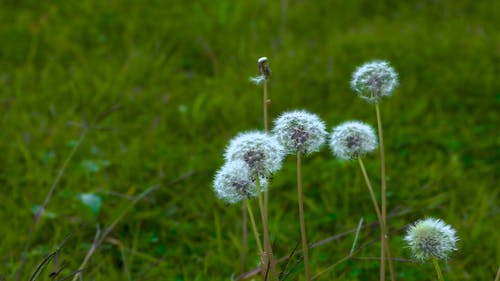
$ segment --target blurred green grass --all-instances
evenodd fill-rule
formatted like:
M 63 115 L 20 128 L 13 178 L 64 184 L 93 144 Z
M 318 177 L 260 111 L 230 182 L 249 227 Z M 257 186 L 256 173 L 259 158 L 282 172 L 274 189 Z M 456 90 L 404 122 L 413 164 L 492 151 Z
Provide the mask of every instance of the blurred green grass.
M 10 281 L 17 267 L 33 215 L 32 209 L 41 204 L 57 172 L 80 134 L 80 128 L 70 124 L 90 121 L 115 103 L 121 107 L 98 125 L 105 129 L 91 131 L 73 158 L 47 209 L 53 216 L 45 216 L 38 226 L 22 277 L 26 280 L 34 267 L 68 235 L 72 234 L 60 256 L 69 263 L 65 275 L 79 266 L 93 238 L 96 224 L 107 225 L 129 202 L 125 199 L 100 192 L 104 203 L 96 216 L 78 201 L 79 194 L 105 190 L 134 195 L 157 183 L 164 186 L 147 200 L 140 202 L 111 235 L 123 244 L 126 268 L 119 247 L 107 243 L 93 258 L 86 278 L 98 280 L 125 280 L 127 267 L 134 280 L 226 280 L 239 269 L 240 208 L 226 205 L 215 199 L 211 187 L 212 176 L 222 163 L 222 152 L 227 141 L 240 131 L 261 128 L 261 90 L 247 81 L 257 72 L 256 58 L 268 55 L 272 69 L 270 117 L 288 109 L 302 108 L 318 113 L 330 127 L 350 118 L 375 123 L 374 108 L 357 98 L 349 87 L 350 75 L 357 65 L 375 58 L 389 60 L 400 74 L 401 85 L 393 97 L 382 103 L 388 167 L 389 207 L 409 211 L 391 222 L 394 231 L 424 216 L 438 216 L 458 229 L 460 250 L 449 260 L 445 275 L 451 280 L 492 280 L 500 262 L 499 197 L 500 139 L 498 133 L 500 97 L 499 1 L 228 1 L 21 1 L 0 1 L 0 101 L 1 105 L 0 178 L 1 259 L 0 273 Z M 361 216 L 367 221 L 375 220 L 357 165 L 337 162 L 327 149 L 304 160 L 307 224 L 311 242 L 356 227 Z M 295 165 L 290 158 L 282 171 L 275 176 L 270 205 L 271 233 L 278 255 L 287 255 L 299 240 L 295 193 Z M 323 276 L 321 280 L 377 280 L 378 262 L 354 259 Z M 353 240 L 350 236 L 311 251 L 315 273 L 348 254 Z M 434 277 L 432 266 L 397 262 L 396 267 L 401 280 L 427 280 Z M 392 237 L 394 256 L 409 257 L 398 231 Z M 378 181 L 378 156 L 371 156 L 365 161 L 373 181 Z M 378 245 L 372 245 L 358 255 L 364 257 L 377 257 Z M 168 182 L 192 170 L 195 174 L 171 187 Z M 361 231 L 360 243 L 376 238 L 376 232 Z M 253 241 L 248 241 L 252 251 L 248 268 L 257 264 Z M 39 280 L 50 280 L 46 274 Z

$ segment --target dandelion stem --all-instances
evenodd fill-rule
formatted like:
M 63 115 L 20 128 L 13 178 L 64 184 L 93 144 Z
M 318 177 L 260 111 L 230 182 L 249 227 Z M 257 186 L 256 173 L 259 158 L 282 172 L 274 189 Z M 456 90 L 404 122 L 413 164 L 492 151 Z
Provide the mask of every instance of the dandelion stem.
M 436 258 L 432 258 L 433 263 L 436 270 L 438 276 L 438 280 L 440 281 L 444 281 L 443 275 L 441 270 L 439 264 L 438 260 Z
M 308 246 L 306 232 L 303 204 L 302 178 L 301 161 L 301 153 L 297 151 L 297 181 L 298 193 L 299 213 L 300 223 L 301 237 L 302 245 L 304 260 L 305 273 L 307 281 L 310 281 L 311 279 L 309 264 Z
M 264 191 L 264 217 L 265 221 L 264 238 L 264 244 L 265 250 L 268 256 L 269 261 L 271 268 L 271 272 L 274 273 L 273 276 L 276 276 L 276 268 L 274 256 L 271 243 L 270 242 L 270 238 L 268 226 L 268 217 L 269 195 L 268 191 Z M 264 130 L 267 134 L 269 129 L 268 126 L 268 106 L 269 102 L 268 97 L 268 82 L 266 78 L 263 87 L 263 108 Z
M 264 235 L 264 242 L 266 242 L 266 233 L 268 236 L 268 230 L 267 219 L 264 210 L 263 197 L 262 193 L 266 193 L 261 191 L 262 190 L 259 177 L 257 175 L 256 180 L 256 185 L 257 189 L 259 206 L 260 210 L 263 227 Z M 264 244 L 264 265 L 266 269 L 264 272 L 268 272 L 271 265 L 270 252 L 270 245 L 267 239 L 268 244 Z M 276 275 L 276 271 L 271 267 L 271 278 L 274 279 Z
M 242 226 L 241 247 L 240 268 L 241 272 L 245 272 L 246 266 L 247 245 L 247 232 L 248 234 L 247 223 L 248 218 L 247 211 L 247 207 L 245 203 L 243 203 L 242 206 Z
M 268 126 L 268 106 L 269 102 L 268 97 L 268 91 L 267 80 L 264 81 L 263 90 L 263 109 L 264 127 L 264 131 L 267 133 L 269 131 Z
M 358 157 L 358 161 L 364 177 L 367 186 L 369 190 L 371 199 L 381 228 L 381 233 L 387 233 L 387 229 L 386 222 L 383 218 L 374 192 L 372 187 L 371 182 L 368 176 L 363 162 L 361 158 L 362 157 Z M 388 243 L 387 239 L 382 239 L 381 242 L 382 243 L 381 248 L 382 252 L 381 263 L 381 268 L 385 255 L 388 261 L 392 261 L 392 257 Z M 385 269 L 383 275 L 381 270 L 380 280 L 385 280 L 385 273 Z M 383 236 L 385 238 L 388 236 Z
M 386 240 L 385 244 L 387 248 L 387 252 L 390 252 L 387 232 L 388 230 L 388 226 L 386 222 L 387 212 L 386 189 L 386 174 L 385 157 L 384 146 L 383 131 L 380 110 L 379 105 L 377 102 L 375 105 L 377 119 L 379 140 L 380 146 L 381 172 L 381 198 L 382 204 L 381 209 L 381 213 L 386 229 L 382 230 L 381 237 L 381 241 L 382 245 L 384 245 L 383 241 Z M 381 280 L 385 280 L 385 265 L 384 254 L 384 250 L 382 247 L 381 252 L 381 270 L 380 274 Z M 390 272 L 391 280 L 395 281 L 395 273 L 392 260 L 388 259 L 388 263 Z
M 250 219 L 252 228 L 254 234 L 258 249 L 261 260 L 265 257 L 264 256 L 263 248 L 261 243 L 260 238 L 253 213 L 250 203 L 248 200 L 243 200 L 245 201 L 244 204 L 245 204 L 248 211 L 248 215 Z

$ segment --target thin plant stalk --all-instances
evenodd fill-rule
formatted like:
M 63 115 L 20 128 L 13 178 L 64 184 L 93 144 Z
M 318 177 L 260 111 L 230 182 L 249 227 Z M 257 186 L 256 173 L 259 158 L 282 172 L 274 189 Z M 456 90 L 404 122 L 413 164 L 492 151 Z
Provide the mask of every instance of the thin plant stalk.
M 274 255 L 272 247 L 270 240 L 270 237 L 268 225 L 268 219 L 269 193 L 267 190 L 264 194 L 264 216 L 266 228 L 264 230 L 264 246 L 268 257 L 272 272 L 277 272 L 276 268 Z M 268 106 L 269 102 L 268 95 L 268 83 L 267 78 L 263 84 L 263 108 L 264 130 L 267 134 L 269 130 L 268 123 Z
M 382 200 L 381 212 L 382 218 L 386 227 L 386 229 L 382 231 L 381 236 L 381 241 L 384 246 L 384 240 L 386 241 L 385 244 L 388 248 L 389 246 L 388 237 L 387 233 L 388 227 L 386 221 L 387 215 L 387 211 L 386 188 L 387 190 L 386 181 L 386 169 L 385 162 L 384 141 L 383 134 L 382 123 L 379 104 L 377 102 L 375 105 L 377 118 L 378 130 L 380 149 L 381 171 L 381 202 Z M 381 280 L 385 280 L 385 266 L 384 253 L 384 249 L 381 249 Z M 391 280 L 395 281 L 395 273 L 392 260 L 388 259 L 388 263 L 390 272 Z
M 382 234 L 387 232 L 386 222 L 383 218 L 374 192 L 372 187 L 371 182 L 367 174 L 366 169 L 363 162 L 361 157 L 358 157 L 358 161 L 364 177 L 366 184 L 368 188 L 373 205 L 379 222 Z M 392 261 L 392 257 L 388 243 L 388 239 L 382 239 L 381 244 L 382 254 L 386 253 L 383 257 L 387 256 L 387 261 Z M 385 280 L 385 273 L 385 269 L 383 273 L 380 274 L 380 280 Z M 383 262 L 383 260 L 381 257 L 381 267 Z
M 246 268 L 246 264 L 247 246 L 247 232 L 248 234 L 247 223 L 248 218 L 247 211 L 247 207 L 245 203 L 243 202 L 241 206 L 242 208 L 242 226 L 241 247 L 240 268 L 241 272 L 245 272 Z
M 298 198 L 299 210 L 300 226 L 302 246 L 304 260 L 304 264 L 306 279 L 307 281 L 311 280 L 309 261 L 308 246 L 306 232 L 303 204 L 302 176 L 301 161 L 301 153 L 297 151 L 297 176 Z
M 439 264 L 438 260 L 436 258 L 432 258 L 433 263 L 438 276 L 438 280 L 440 281 L 444 281 L 443 275 L 440 267 Z
M 19 280 L 20 277 L 27 258 L 27 251 L 31 245 L 31 241 L 33 236 L 35 232 L 36 226 L 50 201 L 53 195 L 55 190 L 63 176 L 68 165 L 83 141 L 88 131 L 86 126 L 82 131 L 79 138 L 73 147 L 71 151 L 65 160 L 49 190 L 43 203 L 38 209 L 35 214 L 32 221 L 28 235 L 27 241 L 23 250 L 19 268 L 16 272 L 15 280 Z
M 262 193 L 266 193 L 267 192 L 262 192 L 262 190 L 259 177 L 257 175 L 256 180 L 256 185 L 257 189 L 259 206 L 260 210 L 263 227 L 264 235 L 264 242 L 266 242 L 265 235 L 266 237 L 266 231 L 268 230 L 267 219 L 264 210 L 264 201 Z M 271 265 L 272 265 L 270 257 L 270 244 L 264 244 L 264 251 L 265 249 L 264 258 L 264 265 L 267 273 L 270 269 L 271 274 L 271 278 L 275 280 L 277 272 Z
M 87 253 L 84 259 L 78 268 L 78 272 L 74 275 L 72 280 L 75 281 L 79 280 L 83 271 L 85 270 L 88 263 L 93 255 L 99 248 L 111 232 L 116 226 L 125 216 L 129 212 L 130 212 L 137 203 L 149 194 L 158 189 L 161 186 L 152 186 L 143 192 L 117 216 L 113 222 L 101 233 L 99 226 L 97 226 L 96 234 L 93 242 L 91 247 Z
M 257 226 L 256 227 L 255 219 L 253 213 L 252 208 L 249 201 L 245 199 L 243 204 L 246 205 L 248 212 L 248 216 L 250 219 L 251 224 L 252 228 L 254 234 L 258 249 L 261 260 L 265 259 L 264 258 L 264 253 L 262 245 L 260 239 L 260 237 Z

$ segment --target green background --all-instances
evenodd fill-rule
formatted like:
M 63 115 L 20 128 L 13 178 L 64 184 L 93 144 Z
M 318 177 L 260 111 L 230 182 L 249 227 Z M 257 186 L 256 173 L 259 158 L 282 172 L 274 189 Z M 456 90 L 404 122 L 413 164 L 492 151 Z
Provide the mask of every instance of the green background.
M 389 208 L 400 214 L 390 221 L 394 257 L 411 258 L 402 238 L 406 224 L 428 216 L 440 217 L 457 229 L 460 238 L 458 250 L 443 267 L 448 280 L 493 280 L 500 262 L 499 177 L 500 40 L 499 1 L 229 1 L 27 1 L 0 1 L 0 135 L 0 279 L 14 280 L 36 206 L 40 206 L 82 130 L 78 124 L 97 123 L 86 135 L 69 164 L 34 234 L 21 280 L 27 280 L 37 264 L 69 235 L 58 259 L 68 262 L 61 276 L 76 270 L 89 248 L 98 224 L 104 229 L 131 202 L 110 192 L 135 196 L 154 184 L 161 187 L 136 205 L 110 234 L 110 238 L 92 258 L 83 280 L 225 280 L 240 273 L 241 210 L 239 206 L 227 206 L 215 198 L 212 189 L 212 176 L 223 163 L 222 153 L 229 139 L 239 132 L 262 128 L 261 88 L 247 81 L 257 74 L 257 57 L 268 56 L 273 73 L 269 86 L 271 119 L 287 110 L 305 109 L 319 114 L 330 127 L 354 118 L 375 125 L 375 108 L 357 97 L 349 87 L 350 76 L 357 66 L 372 59 L 388 59 L 400 75 L 400 86 L 392 96 L 381 103 L 387 155 Z M 305 159 L 303 164 L 306 215 L 309 241 L 315 241 L 355 228 L 362 216 L 366 223 L 376 220 L 358 165 L 337 161 L 327 148 Z M 299 240 L 294 158 L 288 157 L 282 170 L 275 175 L 270 196 L 270 227 L 276 255 L 287 256 Z M 379 256 L 379 242 L 368 246 L 353 258 L 321 276 L 318 280 L 378 280 L 378 261 L 366 258 Z M 353 234 L 311 250 L 312 272 L 317 273 L 350 253 Z M 399 280 L 431 280 L 436 277 L 431 264 L 396 262 Z M 365 158 L 368 171 L 378 191 L 379 157 L 376 153 Z M 377 228 L 361 230 L 358 245 L 378 238 Z M 80 194 L 93 193 L 101 198 L 103 204 L 82 205 Z M 251 236 L 247 269 L 258 265 L 255 244 Z M 300 264 L 287 280 L 302 278 Z M 50 280 L 51 263 L 38 280 Z M 104 117 L 109 108 L 118 109 Z

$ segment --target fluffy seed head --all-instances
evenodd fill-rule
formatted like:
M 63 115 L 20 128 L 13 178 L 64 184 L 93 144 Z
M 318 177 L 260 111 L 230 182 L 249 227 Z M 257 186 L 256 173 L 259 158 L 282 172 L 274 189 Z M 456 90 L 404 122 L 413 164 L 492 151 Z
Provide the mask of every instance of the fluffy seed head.
M 330 135 L 330 141 L 329 145 L 335 156 L 344 160 L 351 160 L 370 152 L 376 149 L 378 145 L 376 135 L 374 129 L 367 124 L 357 121 L 349 121 L 343 123 L 336 127 L 334 127 L 332 132 Z
M 276 139 L 276 138 L 268 134 L 256 131 L 241 133 L 231 140 L 225 151 L 224 158 L 229 162 L 235 160 L 242 160 L 247 163 L 252 174 L 258 174 L 262 176 L 268 176 L 281 168 L 285 152 L 283 147 Z
M 370 102 L 379 102 L 380 99 L 386 96 L 390 96 L 398 84 L 398 76 L 394 69 L 385 61 L 373 61 L 364 64 L 356 69 L 356 70 L 353 74 L 352 79 L 350 83 L 352 87 L 360 97 Z
M 415 258 L 421 261 L 434 257 L 438 259 L 447 259 L 450 253 L 457 250 L 456 244 L 458 240 L 455 229 L 441 221 L 443 220 L 432 218 L 428 218 L 426 219 L 417 221 L 408 228 L 407 233 L 404 239 L 407 243 Z
M 257 196 L 257 191 L 255 179 L 252 175 L 248 166 L 244 161 L 236 160 L 235 161 L 227 162 L 216 174 L 214 178 L 213 188 L 218 198 L 229 203 L 236 203 L 244 199 L 245 199 Z M 265 191 L 268 184 L 266 178 L 259 178 L 262 190 Z
M 326 133 L 325 124 L 317 115 L 301 110 L 286 112 L 274 121 L 274 125 L 273 132 L 280 143 L 284 146 L 287 153 L 292 154 L 299 152 L 305 154 L 307 154 L 318 151 L 325 142 Z

